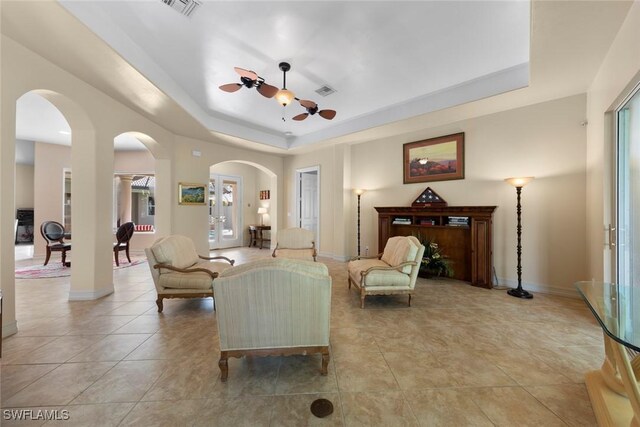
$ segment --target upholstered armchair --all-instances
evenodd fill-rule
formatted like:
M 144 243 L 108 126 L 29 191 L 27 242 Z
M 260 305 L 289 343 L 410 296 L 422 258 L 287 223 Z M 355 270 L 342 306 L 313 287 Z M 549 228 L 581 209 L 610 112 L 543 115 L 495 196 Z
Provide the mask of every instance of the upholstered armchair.
M 216 313 L 220 344 L 220 360 L 221 380 L 226 382 L 228 375 L 228 357 L 283 355 L 320 353 L 322 357 L 321 375 L 326 375 L 329 358 L 329 344 L 331 289 L 331 278 L 325 265 L 310 261 L 278 258 L 258 260 L 223 271 L 213 282 L 216 304 Z
M 158 297 L 156 303 L 158 307 L 158 312 L 163 312 L 163 298 L 200 298 L 213 297 L 212 281 L 222 272 L 232 267 L 235 261 L 222 256 L 212 257 L 198 256 L 193 241 L 185 236 L 173 235 L 156 240 L 153 245 L 145 250 L 151 272 L 156 288 Z M 224 262 L 211 262 L 214 260 L 221 260 Z
M 288 228 L 277 231 L 276 236 L 277 245 L 272 254 L 273 257 L 300 259 L 306 259 L 316 261 L 317 253 L 314 238 L 314 232 L 300 228 Z
M 411 295 L 414 290 L 419 269 L 425 249 L 418 239 L 412 236 L 396 236 L 388 239 L 383 253 L 379 254 L 375 257 L 354 259 L 348 263 L 348 273 L 349 289 L 352 284 L 360 290 L 361 308 L 364 308 L 365 296 L 373 295 L 408 294 L 408 305 L 411 306 Z

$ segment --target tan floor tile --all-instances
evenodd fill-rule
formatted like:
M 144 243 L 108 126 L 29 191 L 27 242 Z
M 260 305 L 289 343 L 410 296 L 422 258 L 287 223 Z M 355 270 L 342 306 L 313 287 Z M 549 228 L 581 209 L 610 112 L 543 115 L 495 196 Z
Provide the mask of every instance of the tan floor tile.
M 241 426 L 252 427 L 269 426 L 269 422 L 273 406 L 273 397 L 218 398 L 207 399 L 202 406 L 202 408 L 195 421 L 195 425 L 204 426 Z
M 604 347 L 603 346 L 572 346 L 549 348 L 532 349 L 530 353 L 556 370 L 561 372 L 575 383 L 583 383 L 585 374 L 590 371 L 600 369 L 604 358 Z
M 486 359 L 491 361 L 510 377 L 520 385 L 539 385 L 562 384 L 572 383 L 572 381 L 561 373 L 535 357 L 529 352 L 521 349 L 512 348 L 498 353 L 486 351 L 477 352 Z
M 196 425 L 195 422 L 196 417 L 202 412 L 204 400 L 176 400 L 171 402 L 162 401 L 156 402 L 139 402 L 129 413 L 121 423 L 120 426 L 143 427 L 147 426 L 152 427 L 165 427 L 188 426 Z M 206 425 L 214 425 L 215 419 L 211 419 Z
M 304 394 L 281 396 L 274 396 L 272 403 L 273 408 L 269 425 L 273 427 L 290 427 L 317 426 L 343 426 L 342 405 L 338 393 L 324 393 L 322 394 Z M 319 418 L 313 415 L 310 410 L 311 404 L 317 399 L 326 399 L 332 402 L 333 406 L 333 413 L 323 418 Z
M 152 335 L 146 334 L 123 334 L 121 335 L 110 335 L 75 356 L 70 362 L 102 361 L 118 361 L 122 359 L 130 353 Z
M 154 314 L 155 315 L 145 315 L 137 317 L 123 326 L 112 332 L 115 334 L 139 334 L 137 333 L 152 334 L 158 332 L 165 322 L 164 319 Z
M 94 362 L 90 363 L 70 363 L 62 365 L 47 374 L 31 384 L 4 402 L 4 406 L 9 407 L 47 406 L 64 405 L 68 403 L 113 367 L 114 363 L 110 362 Z
M 475 387 L 486 386 L 492 386 L 515 385 L 515 381 L 513 380 L 489 360 L 483 358 L 479 352 L 467 351 L 457 351 L 440 352 L 435 353 L 437 360 L 446 367 L 446 369 L 460 386 L 471 386 Z
M 72 402 L 73 405 L 82 404 L 120 402 L 138 402 L 142 397 L 165 371 L 166 365 L 165 361 L 152 360 L 150 361 L 124 361 L 120 362 L 113 368 L 81 394 Z
M 3 357 L 3 364 L 32 364 L 55 363 L 63 363 L 69 360 L 76 355 L 105 337 L 101 335 L 84 335 L 82 336 L 62 336 L 49 343 L 34 350 L 17 352 Z
M 91 318 L 84 322 L 81 322 L 71 328 L 69 335 L 82 335 L 105 334 L 109 334 L 126 324 L 135 319 L 135 316 L 118 316 L 102 315 Z
M 157 309 L 156 303 L 151 302 L 143 302 L 129 302 L 120 306 L 114 310 L 109 313 L 109 315 L 114 316 L 135 316 L 143 314 L 148 311 L 152 309 Z M 143 294 L 135 295 L 136 298 Z
M 168 362 L 160 377 L 142 398 L 145 401 L 187 399 L 200 399 L 208 397 L 212 394 L 214 388 L 218 381 L 217 377 L 219 373 L 217 365 L 206 359 L 188 359 L 183 359 L 178 363 Z
M 339 389 L 341 392 L 376 391 L 386 391 L 398 389 L 398 385 L 386 361 L 383 357 L 381 353 L 351 353 L 344 356 L 335 356 L 334 361 L 336 369 Z
M 520 387 L 491 387 L 476 390 L 471 397 L 474 402 L 491 421 L 497 426 L 532 426 L 540 427 L 565 426 L 564 422 L 524 390 Z
M 1 382 L 0 391 L 0 396 L 3 402 L 33 382 L 54 369 L 60 365 L 54 364 L 46 364 L 44 365 L 11 365 L 3 366 L 0 375 Z
M 89 426 L 112 427 L 116 427 L 131 410 L 136 405 L 133 403 L 110 403 L 108 404 L 72 405 L 64 407 L 64 410 L 67 410 L 69 418 L 66 420 L 50 421 L 44 424 L 47 426 L 84 427 Z
M 404 398 L 402 392 L 383 392 L 341 393 L 345 423 L 348 426 L 415 426 L 419 425 L 408 403 Z
M 577 427 L 588 426 L 597 426 L 597 423 L 586 388 L 583 384 L 555 385 L 526 387 L 526 390 L 569 425 Z
M 338 388 L 337 383 L 334 365 L 330 362 L 328 368 L 328 374 L 325 376 L 321 375 L 321 355 L 309 355 L 307 356 L 291 356 L 282 358 L 277 379 L 275 394 L 315 393 L 324 392 L 337 392 Z
M 281 357 L 244 357 L 239 359 L 231 358 L 228 361 L 228 378 L 226 382 L 217 381 L 214 388 L 212 397 L 225 397 L 273 395 L 275 392 L 278 372 L 282 359 Z
M 366 328 L 360 328 L 346 327 L 344 328 L 337 328 L 331 329 L 330 339 L 331 349 L 334 355 L 353 352 L 372 352 L 379 353 L 379 349 L 376 342 L 376 335 L 373 330 Z
M 432 390 L 425 390 L 413 391 L 405 393 L 406 397 L 415 415 L 422 426 L 438 427 L 439 426 L 452 426 L 461 427 L 465 426 L 474 427 L 490 427 L 494 425 L 484 414 L 471 398 L 474 389 L 436 389 Z
M 385 353 L 384 357 L 400 387 L 403 390 L 412 390 L 441 387 L 449 387 L 458 385 L 454 375 L 447 371 L 446 366 L 432 354 L 427 352 L 398 352 L 394 353 Z

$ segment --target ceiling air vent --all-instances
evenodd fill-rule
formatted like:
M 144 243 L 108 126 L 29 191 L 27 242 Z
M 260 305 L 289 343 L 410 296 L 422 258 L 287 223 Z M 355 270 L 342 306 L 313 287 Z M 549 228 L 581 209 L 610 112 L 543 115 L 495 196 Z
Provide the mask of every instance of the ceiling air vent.
M 336 92 L 336 90 L 326 85 L 323 86 L 315 91 L 315 92 L 324 97 L 325 97 Z
M 191 17 L 195 11 L 201 4 L 201 0 L 160 0 L 165 4 L 169 6 L 180 13 L 188 17 Z

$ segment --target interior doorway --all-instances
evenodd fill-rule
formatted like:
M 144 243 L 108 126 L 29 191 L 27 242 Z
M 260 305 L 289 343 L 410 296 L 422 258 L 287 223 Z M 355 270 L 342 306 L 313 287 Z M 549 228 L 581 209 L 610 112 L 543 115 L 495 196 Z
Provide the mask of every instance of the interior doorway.
M 210 250 L 242 246 L 243 242 L 242 177 L 238 176 L 223 175 L 211 174 L 209 184 L 209 246 Z
M 296 226 L 302 228 L 312 231 L 314 234 L 314 238 L 317 248 L 320 248 L 319 235 L 319 217 L 320 195 L 320 166 L 314 166 L 296 170 Z

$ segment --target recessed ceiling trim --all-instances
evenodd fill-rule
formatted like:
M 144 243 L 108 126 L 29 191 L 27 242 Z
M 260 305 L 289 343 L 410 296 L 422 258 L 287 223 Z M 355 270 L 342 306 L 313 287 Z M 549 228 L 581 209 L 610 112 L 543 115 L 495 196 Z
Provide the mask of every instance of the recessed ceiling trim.
M 529 62 L 503 70 L 451 87 L 438 91 L 361 116 L 339 124 L 327 129 L 292 139 L 289 148 L 295 148 L 321 141 L 341 136 L 397 121 L 466 103 L 475 101 L 502 93 L 527 87 L 529 83 Z

